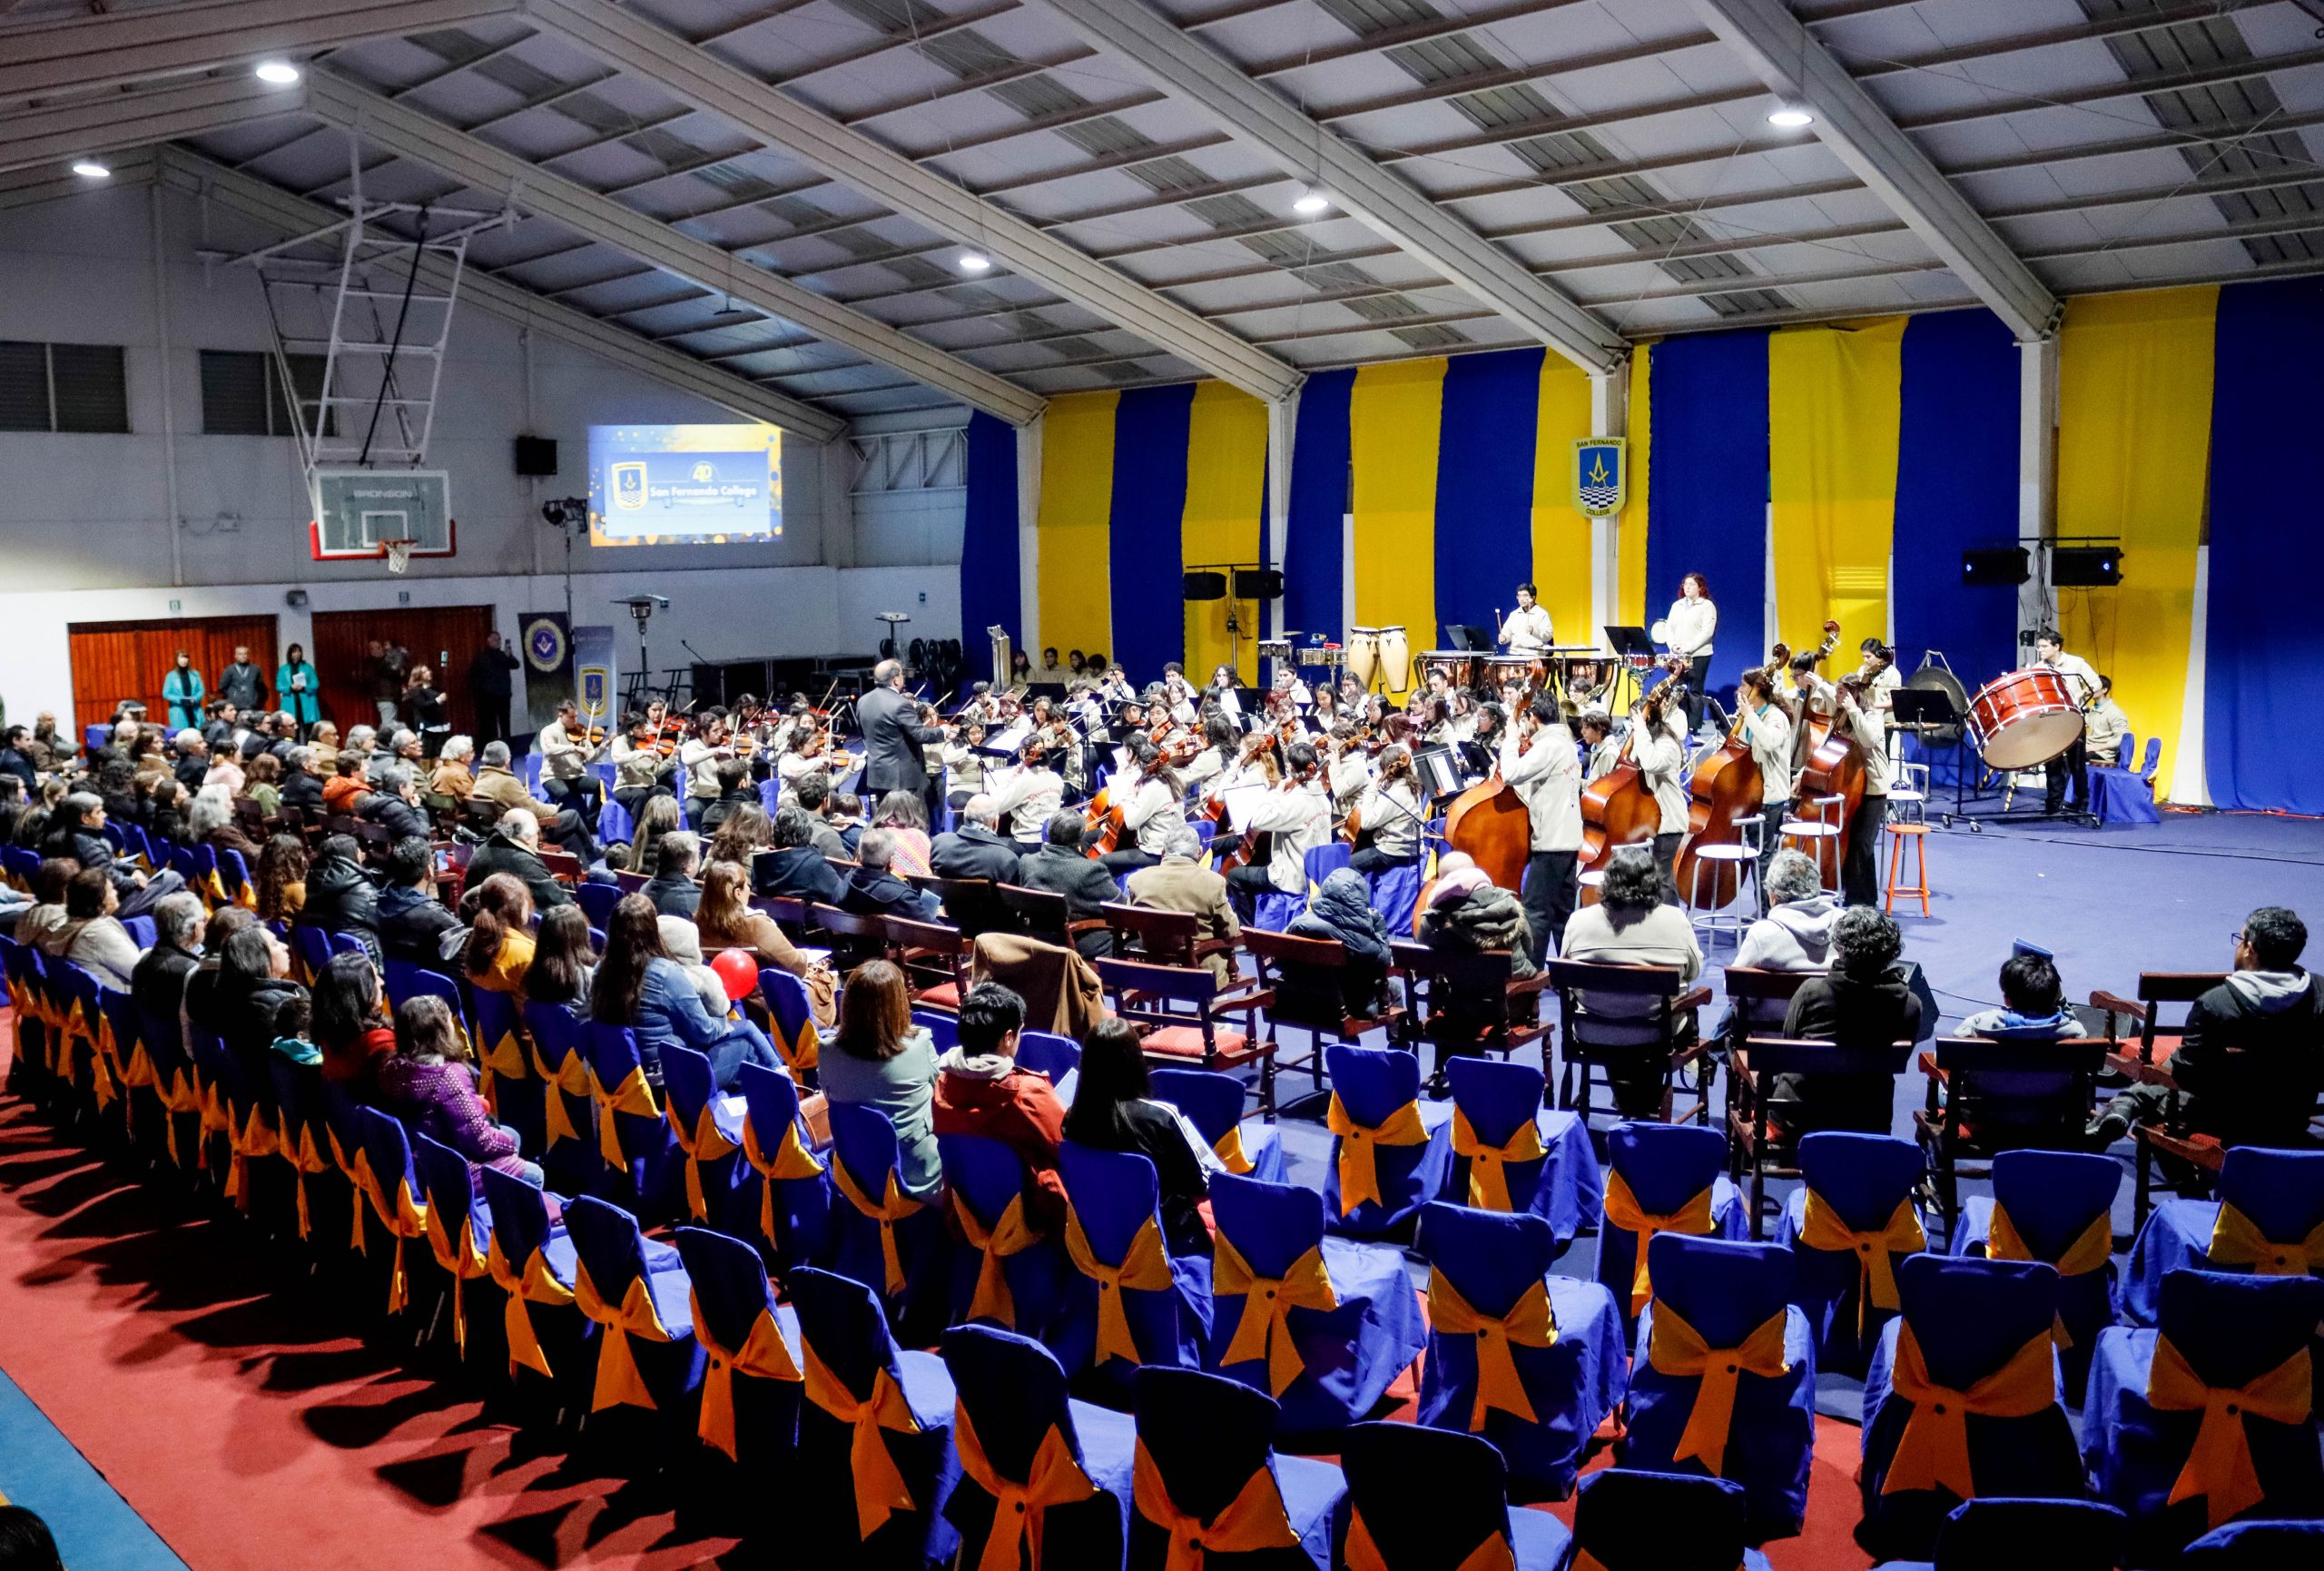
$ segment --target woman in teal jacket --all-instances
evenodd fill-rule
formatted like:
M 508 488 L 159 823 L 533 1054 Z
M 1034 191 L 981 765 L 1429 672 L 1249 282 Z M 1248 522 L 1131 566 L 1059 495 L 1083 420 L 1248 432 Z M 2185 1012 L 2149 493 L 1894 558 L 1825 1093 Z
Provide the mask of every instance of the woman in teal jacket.
M 288 647 L 285 658 L 277 672 L 274 686 L 283 712 L 291 716 L 301 737 L 319 719 L 319 677 L 314 667 L 306 660 L 303 646 L 294 643 Z
M 181 650 L 176 653 L 172 667 L 163 678 L 162 694 L 169 711 L 169 723 L 172 732 L 188 728 L 199 728 L 207 692 L 202 675 L 192 667 L 187 652 Z

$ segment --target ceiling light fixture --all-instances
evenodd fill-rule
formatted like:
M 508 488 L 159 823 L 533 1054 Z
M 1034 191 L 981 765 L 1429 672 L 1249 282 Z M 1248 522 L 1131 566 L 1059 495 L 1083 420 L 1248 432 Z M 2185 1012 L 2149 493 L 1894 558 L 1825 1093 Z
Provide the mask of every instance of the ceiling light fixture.
M 1779 128 L 1788 130 L 1804 128 L 1813 124 L 1816 118 L 1813 113 L 1803 107 L 1787 103 L 1780 104 L 1767 116 L 1768 124 Z
M 993 264 L 988 256 L 979 252 L 970 251 L 962 253 L 958 261 L 959 269 L 966 273 L 980 274 L 990 271 Z
M 1333 203 L 1319 185 L 1309 183 L 1303 186 L 1292 205 L 1295 212 L 1307 216 L 1315 216 L 1328 211 Z
M 94 181 L 102 181 L 111 178 L 112 172 L 106 164 L 93 159 L 81 159 L 71 165 L 72 172 L 82 178 Z
M 298 83 L 301 75 L 298 67 L 287 62 L 272 60 L 260 63 L 253 73 L 260 81 L 275 85 L 287 85 Z

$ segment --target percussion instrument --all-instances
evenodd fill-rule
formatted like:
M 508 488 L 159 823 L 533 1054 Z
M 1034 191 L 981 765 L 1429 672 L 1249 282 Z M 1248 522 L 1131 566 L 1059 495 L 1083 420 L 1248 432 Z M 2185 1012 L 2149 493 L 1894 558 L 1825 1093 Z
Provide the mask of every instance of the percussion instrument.
M 1293 658 L 1293 645 L 1287 638 L 1260 639 L 1257 645 L 1258 658 L 1265 660 L 1271 659 L 1288 663 Z
M 1381 630 L 1374 627 L 1355 627 L 1351 628 L 1346 649 L 1346 667 L 1367 693 L 1371 690 L 1374 679 L 1381 668 Z
M 1412 664 L 1410 645 L 1406 628 L 1400 625 L 1384 627 L 1379 630 L 1379 673 L 1388 691 L 1400 694 L 1408 691 L 1412 684 Z
M 2053 669 L 2040 667 L 2003 674 L 1980 688 L 1967 707 L 1968 738 L 1986 765 L 1998 771 L 2035 769 L 2065 753 L 2083 732 L 2084 720 L 2064 678 Z
M 1319 650 L 1312 651 L 1311 663 L 1333 669 L 1340 668 L 1348 665 L 1350 657 L 1348 650 L 1335 644 L 1327 644 Z
M 1658 618 L 1650 624 L 1648 631 L 1650 641 L 1657 645 L 1667 647 L 1669 626 L 1667 618 Z

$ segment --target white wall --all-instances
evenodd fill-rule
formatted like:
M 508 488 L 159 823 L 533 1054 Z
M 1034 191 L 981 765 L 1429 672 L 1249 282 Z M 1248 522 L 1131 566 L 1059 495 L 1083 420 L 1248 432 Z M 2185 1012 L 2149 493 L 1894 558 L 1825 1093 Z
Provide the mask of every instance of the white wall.
M 76 621 L 275 612 L 281 642 L 310 642 L 310 611 L 490 602 L 511 637 L 523 612 L 571 607 L 576 622 L 619 622 L 625 665 L 635 650 L 616 598 L 651 589 L 673 603 L 651 626 L 655 667 L 684 663 L 682 638 L 710 659 L 859 654 L 872 647 L 879 609 L 911 614 L 907 637 L 958 637 L 959 493 L 870 499 L 861 542 L 845 444 L 785 446 L 783 538 L 757 546 L 573 548 L 538 516 L 540 500 L 586 492 L 586 429 L 593 423 L 720 421 L 733 414 L 468 306 L 458 311 L 442 382 L 428 465 L 449 471 L 458 552 L 391 578 L 379 561 L 313 562 L 296 443 L 289 439 L 202 435 L 198 351 L 271 348 L 264 297 L 251 270 L 203 259 L 279 239 L 234 214 L 174 193 L 159 197 L 167 316 L 157 313 L 152 192 L 121 187 L 0 213 L 0 339 L 126 344 L 132 435 L 0 434 L 0 690 L 13 716 L 70 706 L 66 627 Z M 512 474 L 511 438 L 527 432 L 558 440 L 560 474 L 531 481 Z M 312 597 L 302 611 L 283 604 L 294 586 Z M 173 558 L 169 499 L 174 473 L 178 526 Z M 164 436 L 164 368 L 173 440 Z

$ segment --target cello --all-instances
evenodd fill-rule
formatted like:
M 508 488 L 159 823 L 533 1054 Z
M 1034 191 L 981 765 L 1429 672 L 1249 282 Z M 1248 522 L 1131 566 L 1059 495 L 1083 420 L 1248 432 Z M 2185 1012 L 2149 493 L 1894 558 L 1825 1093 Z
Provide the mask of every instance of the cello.
M 1851 736 L 1839 729 L 1837 713 L 1810 718 L 1810 750 L 1799 776 L 1792 805 L 1793 817 L 1812 822 L 1828 822 L 1836 826 L 1835 853 L 1846 845 L 1850 825 L 1863 805 L 1866 766 Z M 1854 675 L 1842 679 L 1838 687 L 1860 703 L 1866 684 Z M 1824 874 L 1826 889 L 1838 890 L 1840 856 L 1836 854 Z M 1825 819 L 1815 805 L 1817 798 L 1839 796 L 1834 816 Z M 1800 845 L 1797 836 L 1786 836 L 1786 845 L 1805 851 L 1823 867 L 1823 859 L 1814 848 Z

